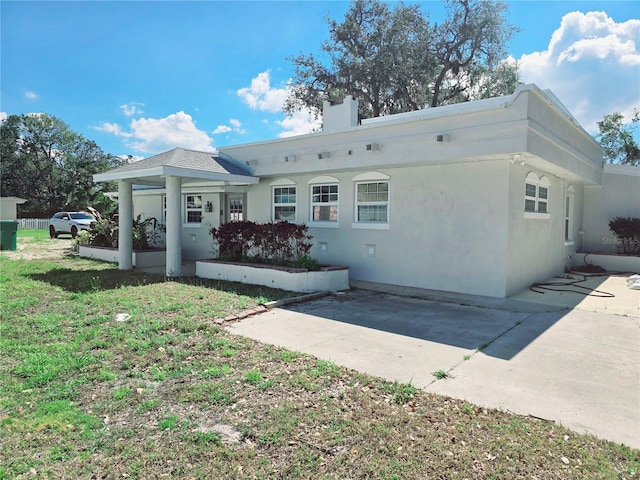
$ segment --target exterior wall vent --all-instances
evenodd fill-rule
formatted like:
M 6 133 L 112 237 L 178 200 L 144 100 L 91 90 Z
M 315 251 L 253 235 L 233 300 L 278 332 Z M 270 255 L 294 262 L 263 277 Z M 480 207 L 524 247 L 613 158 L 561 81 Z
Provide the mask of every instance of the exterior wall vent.
M 380 147 L 379 144 L 376 143 L 366 144 L 366 150 L 369 151 L 378 151 Z
M 330 157 L 330 152 L 323 152 L 318 154 L 318 159 L 326 159 Z
M 284 157 L 285 162 L 292 162 L 296 161 L 296 156 L 294 155 L 289 155 Z
M 441 143 L 448 142 L 449 140 L 449 135 L 445 134 L 438 134 L 436 137 L 436 141 Z

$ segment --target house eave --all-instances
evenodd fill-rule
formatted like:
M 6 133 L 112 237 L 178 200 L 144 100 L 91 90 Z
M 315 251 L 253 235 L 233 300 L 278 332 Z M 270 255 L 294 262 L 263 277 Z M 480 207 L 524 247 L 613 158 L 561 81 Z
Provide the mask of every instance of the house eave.
M 94 182 L 128 181 L 134 184 L 153 185 L 165 185 L 165 177 L 180 177 L 184 183 L 189 183 L 201 181 L 212 181 L 221 182 L 225 184 L 256 184 L 260 181 L 258 177 L 217 172 L 206 171 L 166 166 L 123 172 L 109 172 L 93 175 Z

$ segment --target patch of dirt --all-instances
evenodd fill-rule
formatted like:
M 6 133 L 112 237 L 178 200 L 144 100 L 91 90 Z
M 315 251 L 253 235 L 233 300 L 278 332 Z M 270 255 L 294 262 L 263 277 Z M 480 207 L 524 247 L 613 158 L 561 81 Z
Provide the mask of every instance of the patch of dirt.
M 73 247 L 73 240 L 70 238 L 65 238 L 49 239 L 37 241 L 32 237 L 19 237 L 16 251 L 10 251 L 6 250 L 0 251 L 0 256 L 13 260 L 22 260 L 45 259 L 50 258 L 54 259 L 61 258 L 71 255 L 75 255 L 75 251 Z

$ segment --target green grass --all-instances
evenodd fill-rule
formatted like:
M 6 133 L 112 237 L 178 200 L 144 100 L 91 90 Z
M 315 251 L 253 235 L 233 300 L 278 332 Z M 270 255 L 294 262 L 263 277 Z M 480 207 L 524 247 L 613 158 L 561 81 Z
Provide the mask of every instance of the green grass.
M 43 243 L 50 240 L 48 229 L 31 230 L 27 229 L 21 229 L 19 228 L 17 232 L 18 242 Z
M 10 260 L 4 252 L 0 254 L 0 478 L 91 478 L 98 472 L 107 478 L 262 478 L 313 479 L 356 478 L 388 479 L 441 478 L 638 479 L 640 451 L 570 431 L 553 423 L 482 408 L 469 403 L 426 393 L 409 384 L 383 381 L 304 354 L 264 345 L 229 333 L 212 321 L 266 301 L 289 295 L 284 292 L 235 284 L 189 280 L 168 282 L 164 277 L 119 271 L 112 265 L 72 257 Z M 55 240 L 19 232 L 34 239 L 26 248 L 45 248 Z M 118 312 L 132 315 L 126 322 L 116 322 Z

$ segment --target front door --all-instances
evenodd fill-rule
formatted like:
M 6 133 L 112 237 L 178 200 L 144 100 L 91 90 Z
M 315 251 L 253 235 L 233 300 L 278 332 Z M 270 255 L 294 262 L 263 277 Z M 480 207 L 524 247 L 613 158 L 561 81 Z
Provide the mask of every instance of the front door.
M 237 221 L 241 221 L 245 219 L 245 194 L 226 194 L 225 222 Z

